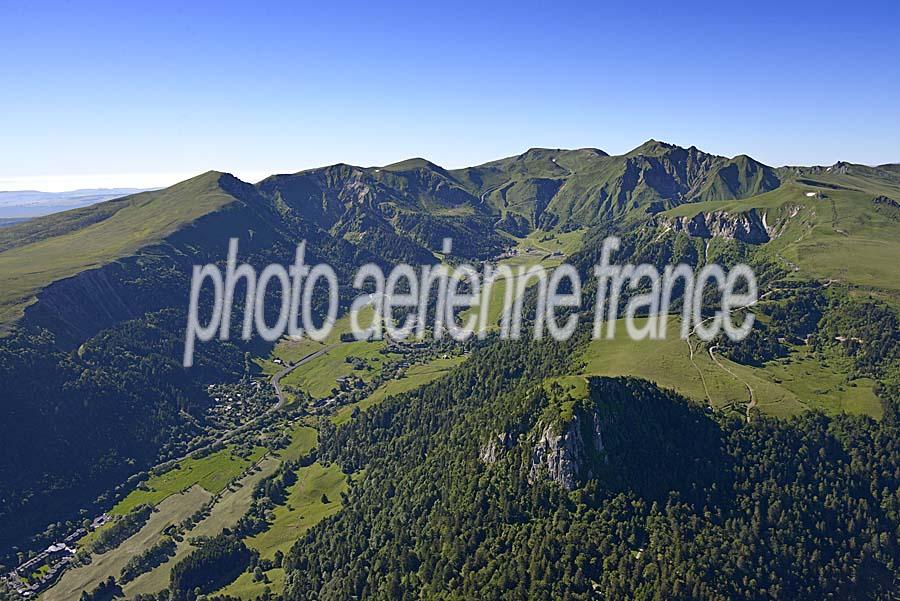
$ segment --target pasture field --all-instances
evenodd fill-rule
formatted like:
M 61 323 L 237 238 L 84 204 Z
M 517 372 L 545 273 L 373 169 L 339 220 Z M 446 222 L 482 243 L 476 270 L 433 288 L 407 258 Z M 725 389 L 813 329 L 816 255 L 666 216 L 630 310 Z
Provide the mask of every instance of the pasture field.
M 248 601 L 254 600 L 264 594 L 266 588 L 268 588 L 274 593 L 279 593 L 283 590 L 285 578 L 285 570 L 282 568 L 275 568 L 265 573 L 267 580 L 259 582 L 254 580 L 254 575 L 249 572 L 244 572 L 233 582 L 219 591 L 219 594 L 227 595 Z
M 407 371 L 405 377 L 399 380 L 388 380 L 362 401 L 342 407 L 330 418 L 335 425 L 340 425 L 350 420 L 354 408 L 358 407 L 362 411 L 383 401 L 385 398 L 415 389 L 447 374 L 450 370 L 463 362 L 466 357 L 460 356 L 435 359 L 427 363 L 411 366 Z
M 354 374 L 364 381 L 370 381 L 381 367 L 392 355 L 386 355 L 380 351 L 386 347 L 385 341 L 356 341 L 338 345 L 320 356 L 299 367 L 282 379 L 282 385 L 295 387 L 316 398 L 323 398 L 332 394 L 332 390 L 337 387 L 337 378 Z M 366 369 L 356 369 L 347 358 L 357 358 L 365 361 Z
M 714 359 L 707 350 L 698 346 L 696 338 L 692 337 L 693 358 L 688 343 L 678 336 L 680 321 L 670 316 L 669 337 L 663 340 L 632 341 L 624 330 L 624 319 L 617 324 L 616 338 L 611 340 L 591 340 L 581 357 L 582 375 L 633 376 L 650 380 L 662 387 L 672 389 L 689 398 L 718 408 L 745 407 L 749 400 L 748 384 L 752 389 L 759 411 L 778 417 L 788 417 L 812 409 L 819 409 L 832 414 L 842 412 L 866 414 L 877 418 L 881 416 L 881 405 L 873 391 L 873 381 L 866 379 L 848 381 L 849 365 L 838 357 L 823 363 L 802 347 L 795 347 L 789 357 L 756 368 L 738 364 L 716 353 Z M 645 323 L 645 318 L 636 320 L 638 327 Z
M 140 593 L 145 594 L 158 592 L 168 586 L 171 572 L 174 565 L 195 549 L 188 542 L 188 538 L 196 536 L 216 536 L 225 528 L 234 526 L 250 507 L 254 487 L 259 481 L 275 472 L 280 462 L 276 459 L 270 457 L 262 460 L 255 469 L 242 478 L 237 485 L 224 491 L 211 510 L 208 516 L 195 526 L 176 547 L 176 554 L 167 561 L 149 572 L 141 575 L 123 587 L 125 595 L 129 598 Z
M 738 201 L 712 201 L 697 203 L 686 203 L 662 214 L 671 217 L 690 217 L 702 212 L 722 211 L 736 213 L 756 209 L 775 230 L 772 240 L 757 250 L 761 255 L 785 266 L 799 279 L 832 279 L 863 287 L 885 291 L 895 298 L 900 292 L 900 270 L 884 257 L 900 257 L 900 241 L 896 233 L 896 222 L 876 211 L 872 202 L 874 192 L 855 190 L 834 190 L 792 182 L 770 192 Z
M 100 582 L 111 576 L 118 578 L 122 569 L 129 560 L 157 543 L 161 536 L 162 531 L 170 525 L 178 523 L 191 515 L 211 499 L 211 494 L 199 486 L 194 485 L 185 492 L 171 495 L 160 503 L 143 528 L 116 548 L 105 553 L 93 556 L 90 564 L 66 571 L 55 586 L 44 592 L 41 598 L 45 601 L 71 601 L 78 598 L 83 590 L 91 590 Z
M 222 491 L 230 481 L 241 474 L 253 463 L 259 460 L 266 451 L 262 448 L 257 448 L 250 457 L 244 458 L 234 454 L 234 447 L 228 447 L 202 458 L 190 458 L 180 461 L 178 466 L 163 474 L 150 477 L 144 486 L 133 491 L 115 506 L 110 513 L 117 515 L 124 515 L 139 505 L 145 504 L 156 505 L 170 496 L 197 485 L 214 495 Z
M 292 425 L 291 436 L 291 444 L 286 448 L 277 452 L 281 458 L 287 461 L 292 461 L 297 460 L 304 456 L 316 446 L 318 434 L 316 429 L 301 422 Z
M 347 489 L 346 476 L 335 463 L 325 467 L 317 462 L 309 466 L 298 469 L 298 481 L 291 487 L 285 504 L 274 508 L 274 520 L 268 530 L 246 540 L 247 546 L 259 551 L 261 557 L 271 559 L 277 550 L 286 553 L 303 532 L 324 518 L 338 511 L 341 506 L 340 493 Z M 327 496 L 329 503 L 322 503 L 322 494 Z
M 258 358 L 254 360 L 260 367 L 264 375 L 271 376 L 285 368 L 284 367 L 328 346 L 340 342 L 340 335 L 352 332 L 350 314 L 345 314 L 336 320 L 333 329 L 323 341 L 316 341 L 304 336 L 298 339 L 287 336 L 281 338 L 272 350 L 271 354 L 265 358 Z M 359 321 L 361 325 L 369 324 L 375 311 L 370 307 L 365 307 L 359 313 Z M 280 359 L 282 364 L 275 363 L 274 359 Z

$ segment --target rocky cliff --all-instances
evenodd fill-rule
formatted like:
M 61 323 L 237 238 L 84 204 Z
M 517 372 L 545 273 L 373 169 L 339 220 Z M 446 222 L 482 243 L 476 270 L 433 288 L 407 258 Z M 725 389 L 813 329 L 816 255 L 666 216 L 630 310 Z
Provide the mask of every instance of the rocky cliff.
M 531 458 L 530 479 L 535 480 L 541 477 L 548 477 L 568 490 L 572 490 L 580 483 L 594 475 L 593 467 L 596 460 L 601 457 L 604 450 L 598 410 L 577 409 L 573 413 L 571 419 L 562 423 L 550 423 L 538 428 L 537 439 L 534 443 Z
M 678 232 L 684 232 L 693 237 L 708 238 L 716 237 L 736 240 L 751 244 L 762 244 L 768 242 L 771 238 L 771 232 L 764 215 L 763 217 L 754 209 L 738 213 L 732 213 L 721 211 L 699 213 L 691 217 L 675 217 L 664 221 L 663 225 L 669 229 Z
M 492 464 L 499 460 L 506 451 L 514 445 L 514 439 L 512 435 L 506 432 L 502 432 L 495 437 L 491 439 L 481 448 L 480 455 L 481 460 L 487 464 Z

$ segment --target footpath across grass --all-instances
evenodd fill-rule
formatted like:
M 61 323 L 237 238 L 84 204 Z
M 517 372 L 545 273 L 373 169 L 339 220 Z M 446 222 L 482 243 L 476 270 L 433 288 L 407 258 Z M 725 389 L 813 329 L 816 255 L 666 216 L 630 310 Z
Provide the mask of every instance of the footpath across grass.
M 697 339 L 693 337 L 694 353 L 692 361 L 688 343 L 680 338 L 680 319 L 670 316 L 667 339 L 635 341 L 628 337 L 623 319 L 617 324 L 615 340 L 591 340 L 581 358 L 583 375 L 616 376 L 632 376 L 646 379 L 702 403 L 709 401 L 716 408 L 732 407 L 742 409 L 749 402 L 747 384 L 753 389 L 759 411 L 777 417 L 789 417 L 815 408 L 831 414 L 843 412 L 865 414 L 879 419 L 882 412 L 881 405 L 873 391 L 874 381 L 867 379 L 848 380 L 850 369 L 849 363 L 839 358 L 829 358 L 826 362 L 799 347 L 794 348 L 789 357 L 766 363 L 761 367 L 753 367 L 736 363 L 717 353 L 715 362 L 707 349 L 697 344 Z M 646 318 L 636 319 L 639 328 L 645 323 Z

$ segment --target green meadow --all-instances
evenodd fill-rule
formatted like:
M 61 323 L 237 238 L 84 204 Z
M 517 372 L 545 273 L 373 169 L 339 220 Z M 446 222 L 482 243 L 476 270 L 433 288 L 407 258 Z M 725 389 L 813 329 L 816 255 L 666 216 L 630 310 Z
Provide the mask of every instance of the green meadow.
M 380 351 L 386 347 L 385 341 L 355 341 L 335 346 L 322 355 L 302 365 L 283 378 L 281 382 L 283 386 L 293 386 L 316 398 L 323 398 L 332 394 L 332 390 L 337 387 L 337 378 L 354 374 L 364 381 L 369 381 L 377 374 L 383 364 L 393 356 Z M 346 360 L 350 357 L 362 359 L 366 364 L 366 369 L 355 369 L 353 365 Z
M 124 586 L 124 591 L 128 599 L 139 594 L 154 593 L 167 587 L 169 583 L 171 570 L 174 565 L 196 549 L 188 542 L 188 538 L 195 536 L 216 536 L 225 528 L 231 528 L 244 516 L 251 504 L 254 487 L 260 480 L 274 473 L 280 463 L 276 458 L 265 458 L 236 484 L 222 493 L 208 515 L 189 532 L 187 537 L 178 543 L 175 555 L 151 571 L 141 575 Z M 172 496 L 164 502 L 168 504 L 180 496 Z M 203 490 L 198 487 L 192 490 Z
M 760 368 L 740 365 L 716 353 L 715 358 L 692 337 L 690 345 L 679 337 L 680 321 L 670 316 L 667 339 L 635 341 L 628 337 L 623 319 L 617 321 L 616 338 L 609 340 L 592 340 L 585 349 L 580 359 L 582 375 L 631 376 L 647 379 L 697 401 L 718 408 L 744 408 L 749 401 L 748 385 L 752 390 L 759 410 L 770 415 L 786 417 L 811 409 L 820 409 L 828 413 L 849 412 L 881 417 L 881 405 L 873 390 L 874 383 L 867 379 L 848 380 L 849 365 L 838 358 L 824 362 L 802 347 L 795 348 L 789 357 L 768 363 Z M 646 322 L 646 318 L 635 320 L 638 328 Z
M 113 551 L 93 556 L 91 563 L 65 572 L 57 584 L 42 594 L 41 598 L 45 601 L 70 601 L 79 597 L 82 590 L 91 590 L 100 582 L 111 576 L 118 578 L 122 568 L 132 557 L 141 553 L 158 542 L 164 530 L 170 525 L 178 523 L 191 515 L 210 499 L 211 495 L 199 486 L 193 486 L 184 492 L 172 495 L 160 503 L 146 524 L 134 535 L 126 540 Z
M 338 511 L 341 506 L 340 493 L 347 489 L 346 475 L 342 473 L 338 465 L 330 464 L 327 468 L 317 462 L 309 466 L 301 468 L 297 472 L 298 481 L 290 488 L 285 504 L 274 508 L 274 517 L 268 530 L 246 540 L 248 546 L 260 552 L 261 557 L 271 559 L 277 550 L 286 553 L 303 532 L 324 518 Z M 323 493 L 328 498 L 328 503 L 322 503 Z
M 178 466 L 162 474 L 150 477 L 144 485 L 133 491 L 115 506 L 110 513 L 122 516 L 141 504 L 156 505 L 173 494 L 179 493 L 197 484 L 211 494 L 217 494 L 224 490 L 228 483 L 242 473 L 253 463 L 259 460 L 266 450 L 259 448 L 247 459 L 234 454 L 234 447 L 229 447 L 201 458 L 190 458 L 180 461 Z
M 291 442 L 289 446 L 282 450 L 278 451 L 278 455 L 285 461 L 295 461 L 306 455 L 316 446 L 318 434 L 316 429 L 303 423 L 298 423 L 293 425 L 291 432 Z
M 350 314 L 345 314 L 336 320 L 332 330 L 324 340 L 318 341 L 305 337 L 297 339 L 287 336 L 280 339 L 273 349 L 269 357 L 254 359 L 265 375 L 272 375 L 284 369 L 285 365 L 289 365 L 331 345 L 339 343 L 341 335 L 352 332 Z M 360 311 L 358 317 L 360 325 L 365 326 L 371 322 L 374 312 L 373 307 L 367 306 Z M 275 363 L 274 359 L 280 359 L 282 364 Z
M 435 380 L 447 374 L 452 369 L 464 361 L 466 357 L 460 356 L 435 359 L 427 363 L 411 366 L 406 372 L 405 376 L 398 380 L 389 380 L 381 385 L 370 395 L 359 402 L 342 407 L 330 418 L 335 425 L 341 425 L 350 420 L 354 408 L 365 410 L 381 402 L 387 397 L 397 395 L 417 388 Z
M 684 204 L 662 214 L 671 217 L 691 217 L 702 212 L 723 211 L 735 213 L 756 209 L 775 230 L 772 240 L 758 249 L 758 253 L 785 266 L 800 278 L 835 279 L 855 285 L 886 290 L 895 295 L 900 291 L 900 272 L 893 263 L 884 258 L 900 256 L 900 241 L 896 234 L 896 222 L 875 210 L 872 200 L 874 192 L 854 190 L 835 190 L 802 184 L 787 184 L 775 190 L 751 198 L 735 201 L 714 201 Z

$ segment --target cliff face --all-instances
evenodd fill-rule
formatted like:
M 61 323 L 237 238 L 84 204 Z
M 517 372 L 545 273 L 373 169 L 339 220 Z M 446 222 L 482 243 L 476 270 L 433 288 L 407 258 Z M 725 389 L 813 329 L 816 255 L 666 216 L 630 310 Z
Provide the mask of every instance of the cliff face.
M 531 454 L 531 466 L 529 478 L 533 481 L 541 477 L 548 477 L 568 490 L 572 490 L 579 484 L 593 475 L 593 467 L 595 458 L 604 451 L 601 433 L 599 413 L 596 409 L 592 411 L 576 410 L 570 421 L 561 424 L 546 424 L 540 429 Z
M 504 452 L 512 447 L 514 443 L 513 436 L 505 431 L 490 440 L 481 448 L 480 457 L 483 462 L 487 464 L 492 464 L 499 460 Z
M 531 433 L 518 436 L 509 432 L 502 432 L 491 437 L 479 450 L 479 459 L 487 465 L 500 461 L 519 441 L 529 445 L 528 458 L 529 481 L 534 482 L 547 477 L 570 491 L 594 475 L 597 460 L 607 461 L 601 433 L 601 425 L 599 409 L 576 408 L 571 417 L 564 421 L 558 419 L 548 422 L 540 421 Z
M 141 258 L 131 257 L 52 283 L 37 295 L 37 300 L 25 310 L 24 324 L 44 328 L 54 333 L 57 345 L 63 350 L 71 350 L 103 330 L 121 322 L 137 318 L 147 313 L 180 304 L 187 306 L 185 292 L 190 284 L 185 275 L 192 268 L 183 258 L 162 245 L 150 248 L 153 253 Z M 162 265 L 180 264 L 181 269 L 161 269 Z
M 709 238 L 717 237 L 736 240 L 751 244 L 762 244 L 770 241 L 770 231 L 766 223 L 765 216 L 761 217 L 755 209 L 739 213 L 729 213 L 722 211 L 699 213 L 691 217 L 678 217 L 667 220 L 663 223 L 673 231 L 686 233 L 692 237 Z

